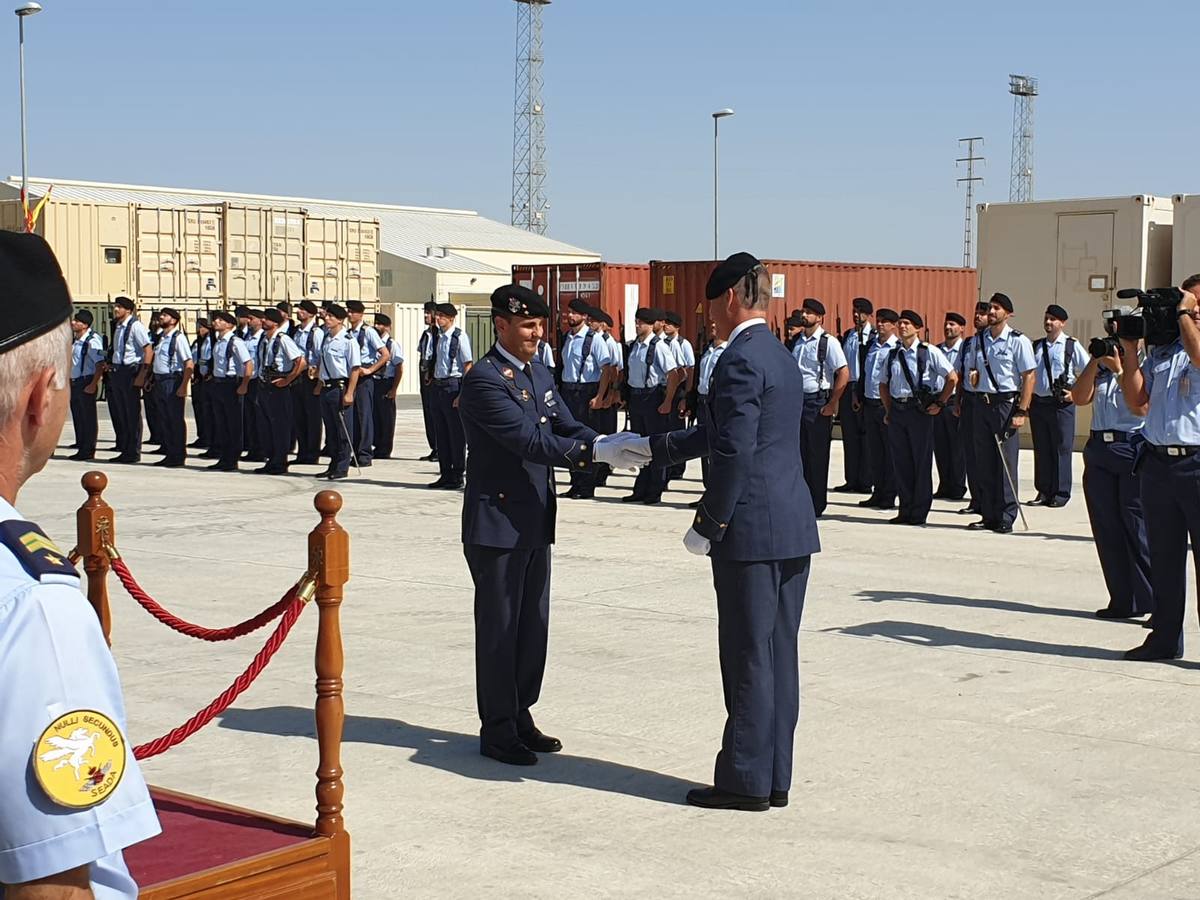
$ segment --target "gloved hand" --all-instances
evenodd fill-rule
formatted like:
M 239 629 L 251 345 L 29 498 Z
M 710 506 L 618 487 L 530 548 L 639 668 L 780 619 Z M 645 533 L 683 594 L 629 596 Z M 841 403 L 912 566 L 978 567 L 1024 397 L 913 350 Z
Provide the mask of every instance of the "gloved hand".
M 703 556 L 708 555 L 711 545 L 710 540 L 697 533 L 693 527 L 684 536 L 683 543 L 688 552 L 694 555 Z
M 1006 441 L 1019 432 L 1019 428 L 1013 425 L 1010 420 L 998 437 L 1002 443 Z
M 622 432 L 612 435 L 605 435 L 597 438 L 593 445 L 593 462 L 607 464 L 617 469 L 638 469 L 648 464 L 652 457 L 648 438 L 629 432 Z

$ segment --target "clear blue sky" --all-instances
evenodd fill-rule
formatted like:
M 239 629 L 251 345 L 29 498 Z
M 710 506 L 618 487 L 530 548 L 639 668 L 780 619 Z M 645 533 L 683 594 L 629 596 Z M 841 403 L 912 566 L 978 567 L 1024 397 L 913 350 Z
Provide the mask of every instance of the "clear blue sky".
M 1200 191 L 1195 57 L 1179 39 L 1198 32 L 1200 3 L 1061 2 L 1033 4 L 1024 23 L 1008 14 L 1011 4 L 814 3 L 801 0 L 556 0 L 545 12 L 550 234 L 619 262 L 711 256 L 711 110 L 732 105 L 738 114 L 722 123 L 722 253 L 745 248 L 764 257 L 958 265 L 964 197 L 954 180 L 958 136 L 985 136 L 982 200 L 1007 200 L 1012 105 L 1006 78 L 1013 71 L 1040 77 L 1035 149 L 1037 198 Z M 43 0 L 45 11 L 27 22 L 27 58 L 31 172 L 37 175 L 469 208 L 506 222 L 509 215 L 516 8 L 512 0 L 352 0 L 346 3 L 270 0 Z M 0 96 L 0 120 L 13 123 L 3 150 L 6 174 L 19 172 L 15 17 L 7 14 L 7 87 Z

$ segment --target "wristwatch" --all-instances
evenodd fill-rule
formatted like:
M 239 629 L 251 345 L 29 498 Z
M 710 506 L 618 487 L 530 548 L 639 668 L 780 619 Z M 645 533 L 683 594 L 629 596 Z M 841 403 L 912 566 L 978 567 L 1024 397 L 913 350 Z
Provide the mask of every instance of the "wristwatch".
M 1012 417 L 1021 416 L 1028 416 L 1028 411 L 1024 409 L 1020 408 L 1014 408 L 1012 411 Z
M 1178 308 L 1176 312 L 1177 314 L 1177 319 L 1185 315 L 1190 315 L 1192 310 L 1182 308 Z

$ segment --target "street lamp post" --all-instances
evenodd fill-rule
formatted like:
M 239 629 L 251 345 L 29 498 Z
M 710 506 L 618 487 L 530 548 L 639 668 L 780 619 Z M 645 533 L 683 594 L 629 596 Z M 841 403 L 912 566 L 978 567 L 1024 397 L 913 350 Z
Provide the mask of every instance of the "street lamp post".
M 718 159 L 719 125 L 720 119 L 734 115 L 734 109 L 725 108 L 712 113 L 714 128 L 714 150 L 713 154 L 714 164 L 713 211 L 713 224 L 714 240 L 713 259 L 719 259 L 718 224 Z
M 20 112 L 20 131 L 22 166 L 21 190 L 23 203 L 28 204 L 28 173 L 26 127 L 25 73 L 24 62 L 24 22 L 27 17 L 34 15 L 42 10 L 42 6 L 36 2 L 25 2 L 18 6 L 14 11 L 18 18 L 19 24 L 19 68 Z

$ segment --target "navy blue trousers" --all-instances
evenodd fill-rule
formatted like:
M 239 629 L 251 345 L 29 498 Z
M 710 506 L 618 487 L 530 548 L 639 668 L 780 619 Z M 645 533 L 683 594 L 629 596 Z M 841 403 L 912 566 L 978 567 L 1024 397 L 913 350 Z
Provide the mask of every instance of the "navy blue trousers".
M 599 383 L 564 383 L 560 387 L 560 392 L 566 405 L 574 418 L 580 423 L 595 428 L 595 413 L 590 407 L 590 402 L 597 396 Z M 586 496 L 594 495 L 596 472 L 592 467 L 581 471 L 571 470 L 570 475 L 571 488 L 581 492 Z
M 354 389 L 354 426 L 350 433 L 354 438 L 354 457 L 360 466 L 370 466 L 372 458 L 371 454 L 375 447 L 375 383 L 369 376 L 360 374 L 358 378 L 358 385 Z M 456 416 L 459 410 L 455 410 Z
M 865 409 L 860 408 L 857 412 L 853 409 L 855 385 L 850 385 L 844 392 L 840 401 L 839 418 L 843 447 L 843 462 L 845 483 L 855 490 L 868 492 L 872 489 L 871 478 L 865 448 Z
M 108 389 L 111 395 L 110 405 L 116 437 L 117 449 L 121 455 L 140 459 L 141 454 L 143 433 L 142 408 L 138 390 L 133 384 L 139 368 L 136 364 L 114 368 L 110 373 Z
M 297 446 L 297 463 L 314 464 L 318 462 L 322 444 L 322 418 L 319 395 L 313 393 L 315 382 L 303 374 L 296 382 L 296 392 L 293 403 Z
M 792 778 L 794 733 L 799 715 L 798 635 L 810 568 L 810 556 L 786 560 L 746 562 L 711 560 L 717 600 L 719 655 L 727 718 L 714 772 L 714 785 L 720 790 L 757 797 L 767 797 L 771 791 L 788 791 Z
M 353 406 L 345 407 L 342 402 L 345 392 L 344 388 L 334 387 L 323 388 L 319 397 L 326 440 L 330 449 L 330 460 L 329 469 L 332 474 L 344 475 L 348 473 L 351 454 L 351 445 L 347 435 L 352 434 Z
M 815 514 L 819 516 L 826 510 L 830 449 L 832 434 L 832 417 L 820 415 L 820 410 L 828 401 L 828 395 L 825 391 L 804 396 L 800 435 L 801 454 L 804 477 L 811 493 Z
M 241 379 L 228 378 L 220 380 L 215 379 L 210 382 L 213 407 L 214 440 L 213 447 L 219 452 L 218 465 L 236 467 L 242 451 L 243 443 L 243 397 L 236 393 Z
M 293 390 L 291 386 L 281 388 L 265 383 L 260 386 L 259 403 L 260 446 L 270 468 L 280 470 L 287 469 L 294 420 L 293 407 Z
M 248 454 L 248 459 L 260 461 L 263 457 L 263 449 L 260 445 L 258 419 L 260 411 L 259 394 L 260 380 L 256 377 L 249 382 L 242 406 L 243 420 L 242 429 L 243 448 Z
M 884 505 L 888 505 L 894 502 L 896 497 L 895 476 L 885 421 L 885 411 L 880 401 L 866 400 L 865 404 L 866 422 L 866 438 L 865 445 L 870 475 L 869 482 L 873 485 L 872 498 Z
M 986 523 L 1012 525 L 1016 518 L 1018 501 L 1008 480 L 995 438 L 1007 427 L 1013 405 L 1013 400 L 1002 400 L 993 395 L 980 395 L 976 397 L 972 420 L 972 438 L 976 460 L 978 494 L 973 493 L 979 513 Z M 1015 482 L 1018 478 L 1019 439 L 1015 434 L 1002 443 L 1005 460 Z M 984 397 L 990 397 L 991 402 L 985 402 Z
M 427 442 L 431 451 L 437 451 L 435 416 L 433 405 L 433 390 L 431 385 L 427 385 L 422 381 L 420 393 L 424 426 Z
M 1069 500 L 1072 487 L 1072 454 L 1076 417 L 1076 409 L 1073 403 L 1061 408 L 1052 398 L 1043 399 L 1035 396 L 1032 402 L 1029 418 L 1033 441 L 1034 463 L 1034 483 L 1038 496 L 1047 499 Z
M 373 441 L 372 454 L 373 458 L 389 458 L 393 452 L 396 423 L 396 397 L 390 399 L 386 396 L 391 390 L 393 379 L 389 378 L 372 379 L 373 393 Z
M 547 656 L 551 566 L 550 547 L 520 550 L 502 549 L 465 543 L 464 554 L 474 582 L 474 611 L 476 646 L 476 682 L 481 744 L 510 746 L 535 728 L 530 710 L 539 698 Z
M 165 463 L 184 463 L 186 455 L 186 426 L 184 416 L 185 399 L 176 396 L 182 381 L 182 375 L 156 375 L 154 383 L 154 394 L 153 398 L 159 425 L 159 435 Z
M 979 404 L 979 400 L 974 392 L 964 391 L 960 398 L 961 406 L 961 414 L 959 418 L 959 437 L 963 452 L 966 480 L 970 496 L 970 506 L 979 511 L 978 463 L 974 442 L 974 420 Z
M 70 406 L 77 449 L 81 456 L 91 457 L 95 454 L 98 432 L 97 399 L 96 393 L 86 394 L 84 388 L 92 382 L 91 376 L 83 378 L 73 379 L 70 386 Z
M 964 430 L 962 417 L 954 415 L 954 401 L 952 400 L 938 416 L 934 417 L 933 452 L 938 475 L 937 495 L 951 499 L 960 499 L 965 496 L 967 488 L 966 459 L 965 450 L 967 442 L 963 437 L 970 432 Z
M 1150 553 L 1150 573 L 1153 596 L 1153 627 L 1151 638 L 1152 644 L 1164 649 L 1183 648 L 1182 630 L 1186 599 L 1187 553 L 1189 537 L 1195 563 L 1200 552 L 1200 455 L 1164 459 L 1145 451 L 1139 470 L 1140 488 Z
M 665 387 L 660 386 L 645 393 L 639 393 L 631 389 L 629 404 L 629 414 L 630 430 L 643 436 L 666 433 L 668 429 L 668 416 L 659 413 L 658 408 L 665 399 Z M 642 468 L 636 477 L 632 495 L 643 498 L 660 498 L 666 484 L 667 472 L 665 468 L 649 465 Z
M 453 406 L 461 390 L 461 379 L 455 378 L 434 383 L 431 387 L 436 434 L 436 441 L 440 473 L 443 477 L 454 478 L 461 477 L 465 470 L 466 438 L 458 409 Z
M 948 414 L 944 409 L 937 417 L 929 416 L 915 404 L 901 406 L 893 401 L 887 432 L 899 500 L 899 515 L 910 522 L 925 523 L 932 504 L 932 463 L 934 424 L 936 419 Z
M 1109 593 L 1108 609 L 1131 616 L 1152 612 L 1153 606 L 1150 576 L 1150 560 L 1146 527 L 1140 493 L 1140 478 L 1132 472 L 1136 455 L 1134 446 L 1124 441 L 1106 442 L 1095 433 L 1084 447 L 1083 489 L 1092 532 L 1104 579 Z

